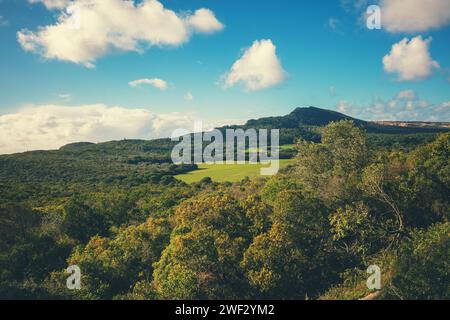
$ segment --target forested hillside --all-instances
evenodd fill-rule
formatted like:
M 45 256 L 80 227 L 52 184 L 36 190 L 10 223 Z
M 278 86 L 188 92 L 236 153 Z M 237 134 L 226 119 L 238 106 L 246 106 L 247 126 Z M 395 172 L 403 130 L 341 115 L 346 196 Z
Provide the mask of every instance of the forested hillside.
M 98 144 L 82 143 L 65 146 L 59 150 L 34 152 L 0 157 L 0 298 L 113 299 L 360 299 L 371 292 L 365 287 L 367 266 L 377 264 L 382 270 L 383 284 L 380 299 L 450 299 L 450 241 L 448 236 L 450 231 L 450 133 L 435 128 L 388 128 L 317 109 L 297 109 L 287 117 L 249 121 L 246 126 L 269 127 L 281 126 L 285 141 L 294 139 L 296 152 L 291 164 L 274 177 L 246 179 L 233 183 L 218 183 L 208 178 L 190 185 L 178 180 L 174 176 L 197 169 L 195 165 L 174 166 L 169 159 L 173 142 L 166 140 L 144 141 L 128 140 Z M 65 268 L 78 264 L 82 273 L 82 288 L 78 291 L 67 290 Z

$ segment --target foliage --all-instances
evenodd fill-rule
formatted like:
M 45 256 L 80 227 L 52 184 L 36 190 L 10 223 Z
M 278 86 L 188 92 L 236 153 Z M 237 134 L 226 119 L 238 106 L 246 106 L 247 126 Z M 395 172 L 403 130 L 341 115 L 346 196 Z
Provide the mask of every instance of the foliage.
M 435 224 L 427 230 L 417 230 L 412 234 L 412 238 L 406 241 L 400 248 L 395 264 L 395 273 L 392 279 L 392 289 L 388 292 L 388 296 L 392 298 L 409 299 L 441 299 L 446 300 L 450 299 L 450 289 L 449 285 L 450 281 L 450 240 L 449 236 L 450 230 L 450 223 Z
M 155 266 L 154 280 L 157 291 L 161 298 L 188 299 L 213 299 L 224 298 L 228 299 L 237 298 L 246 292 L 246 285 L 239 266 L 243 253 L 249 241 L 248 227 L 249 223 L 241 206 L 231 195 L 217 193 L 219 194 L 205 195 L 190 201 L 178 209 L 175 215 L 177 226 L 172 235 L 171 242 L 164 251 L 160 260 Z
M 365 283 L 367 265 L 376 264 L 383 268 L 383 288 L 381 297 L 392 299 L 449 299 L 449 262 L 450 134 L 445 132 L 434 139 L 439 130 L 389 127 L 349 118 L 333 112 L 324 114 L 314 108 L 296 110 L 290 116 L 250 121 L 247 125 L 263 127 L 283 126 L 282 137 L 286 143 L 299 142 L 284 149 L 290 153 L 299 152 L 277 176 L 257 179 L 258 166 L 252 166 L 252 174 L 237 165 L 235 175 L 225 166 L 200 170 L 195 166 L 172 165 L 168 157 L 173 144 L 170 140 L 143 141 L 127 140 L 99 144 L 79 143 L 66 146 L 57 151 L 35 152 L 0 157 L 0 298 L 42 299 L 247 299 L 361 298 L 369 293 Z M 82 269 L 82 289 L 74 292 L 67 289 L 65 268 L 75 263 Z M 195 183 L 187 184 L 176 179 L 189 172 L 188 176 L 195 176 Z

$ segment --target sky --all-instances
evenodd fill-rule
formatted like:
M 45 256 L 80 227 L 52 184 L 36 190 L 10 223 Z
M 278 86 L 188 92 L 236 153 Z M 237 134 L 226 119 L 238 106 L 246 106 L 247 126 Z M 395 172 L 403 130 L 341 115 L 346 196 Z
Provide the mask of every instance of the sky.
M 65 144 L 80 141 L 98 142 L 128 138 L 149 139 L 168 136 L 177 128 L 192 128 L 195 120 L 203 120 L 205 130 L 220 125 L 242 123 L 249 119 L 287 114 L 297 107 L 313 106 L 334 110 L 366 120 L 450 121 L 450 0 L 325 0 L 321 1 L 305 0 L 139 0 L 0 0 L 0 154 L 40 149 L 55 149 Z M 377 13 L 367 15 L 366 10 L 371 4 L 380 7 L 381 29 L 368 29 L 366 21 L 376 22 Z

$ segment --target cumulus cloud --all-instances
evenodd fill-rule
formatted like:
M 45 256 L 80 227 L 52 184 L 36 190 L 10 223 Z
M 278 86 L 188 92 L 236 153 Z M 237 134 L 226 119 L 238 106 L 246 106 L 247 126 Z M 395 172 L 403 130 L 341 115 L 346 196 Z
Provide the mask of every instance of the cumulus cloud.
M 276 47 L 270 39 L 266 40 L 255 41 L 251 47 L 245 50 L 241 58 L 234 63 L 230 71 L 223 76 L 224 87 L 226 88 L 231 87 L 239 83 L 241 83 L 247 91 L 252 91 L 264 89 L 277 85 L 284 81 L 286 75 L 283 69 L 280 61 L 276 53 Z
M 383 58 L 384 70 L 389 73 L 397 73 L 399 81 L 404 81 L 421 80 L 429 77 L 432 73 L 434 68 L 440 68 L 439 63 L 433 60 L 429 52 L 429 45 L 433 38 L 424 39 L 420 36 L 411 39 L 405 38 L 392 46 L 391 52 Z
M 194 15 L 188 17 L 187 20 L 188 25 L 200 32 L 207 33 L 212 33 L 223 29 L 224 25 L 219 21 L 217 19 L 212 11 L 208 9 L 203 8 L 196 11 Z
M 381 0 L 380 4 L 382 15 L 383 26 L 387 31 L 395 33 L 400 32 L 405 32 L 410 33 L 428 31 L 426 30 L 435 29 L 444 26 L 450 23 L 450 1 L 446 0 Z
M 94 67 L 95 60 L 113 50 L 141 52 L 151 46 L 178 46 L 188 41 L 194 33 L 211 33 L 223 29 L 223 24 L 219 22 L 212 11 L 207 9 L 199 9 L 193 14 L 178 14 L 171 10 L 167 9 L 157 0 L 144 0 L 138 3 L 127 0 L 98 0 L 48 1 L 42 1 L 48 8 L 59 9 L 57 23 L 41 27 L 36 32 L 24 29 L 17 33 L 18 40 L 24 50 L 38 54 L 46 59 L 55 59 L 83 65 L 87 67 Z
M 58 9 L 62 9 L 66 7 L 70 2 L 70 0 L 28 0 L 29 3 L 33 4 L 38 3 L 42 3 L 47 9 L 51 10 Z
M 446 122 L 450 121 L 450 102 L 446 102 L 435 104 L 426 100 L 420 99 L 416 92 L 412 90 L 404 90 L 395 95 L 394 97 L 388 100 L 378 99 L 367 105 L 359 105 L 345 101 L 339 101 L 335 107 L 336 110 L 357 118 L 375 121 L 437 121 Z
M 192 131 L 194 123 L 198 119 L 194 113 L 177 113 L 155 114 L 146 109 L 131 109 L 120 107 L 110 107 L 103 104 L 96 104 L 92 105 L 72 106 L 51 105 L 30 106 L 11 114 L 0 115 L 0 154 L 20 152 L 41 149 L 56 149 L 66 144 L 80 141 L 93 142 L 100 142 L 125 139 L 151 139 L 169 137 L 175 129 L 182 128 Z M 216 125 L 233 124 L 233 120 L 223 122 L 204 121 L 203 126 L 204 130 L 213 129 Z
M 153 79 L 142 79 L 136 80 L 129 82 L 129 85 L 132 87 L 138 87 L 142 85 L 149 85 L 154 87 L 162 91 L 167 89 L 169 87 L 168 86 L 167 82 L 161 79 L 155 78 L 151 78 Z

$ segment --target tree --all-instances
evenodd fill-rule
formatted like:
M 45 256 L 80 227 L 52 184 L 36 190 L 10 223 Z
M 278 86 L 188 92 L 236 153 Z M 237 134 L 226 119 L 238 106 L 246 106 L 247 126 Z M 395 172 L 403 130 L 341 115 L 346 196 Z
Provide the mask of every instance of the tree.
M 76 197 L 72 197 L 64 207 L 64 218 L 62 227 L 66 234 L 81 243 L 86 243 L 89 239 L 95 235 L 102 235 L 104 236 L 108 234 L 109 225 L 107 220 L 107 216 L 92 208 L 87 205 L 80 199 Z
M 69 254 L 71 249 L 70 245 L 59 239 L 55 239 L 52 235 L 45 232 L 42 228 L 42 215 L 38 212 L 25 207 L 0 207 L 0 298 L 14 299 L 33 298 L 49 298 L 48 294 L 45 289 L 39 285 L 51 272 L 60 268 L 65 265 L 65 260 Z
M 360 201 L 353 204 L 346 205 L 330 215 L 329 218 L 332 233 L 333 243 L 336 247 L 350 258 L 357 261 L 362 260 L 374 254 L 383 246 L 385 234 L 376 228 L 377 224 L 376 220 L 371 214 L 368 206 L 364 202 Z
M 353 125 L 352 121 L 345 120 L 331 123 L 323 129 L 322 138 L 322 142 L 318 144 L 300 141 L 298 145 L 298 159 L 297 178 L 302 181 L 306 188 L 324 200 L 331 202 L 343 202 L 354 200 L 355 198 L 357 186 L 362 171 L 369 158 L 366 142 L 366 138 L 365 133 Z
M 385 190 L 386 188 L 387 180 L 385 167 L 381 164 L 372 164 L 364 170 L 362 181 L 362 187 L 366 193 L 386 205 L 393 217 L 395 222 L 395 228 L 387 231 L 392 237 L 392 244 L 399 241 L 400 238 L 404 232 L 405 227 L 404 222 L 403 215 L 396 200 Z
M 237 201 L 230 195 L 226 193 L 214 193 L 202 195 L 189 201 L 178 207 L 175 215 L 176 227 L 171 237 L 171 242 L 165 249 L 159 262 L 155 264 L 154 283 L 159 297 L 163 299 L 233 299 L 246 296 L 246 285 L 242 271 L 239 266 L 244 250 L 248 245 L 250 236 L 248 230 L 249 224 L 244 211 Z
M 153 270 L 152 265 L 159 260 L 162 251 L 169 241 L 170 225 L 167 220 L 150 218 L 144 223 L 137 226 L 130 226 L 121 230 L 114 238 L 110 239 L 97 236 L 93 237 L 84 248 L 78 247 L 69 259 L 69 265 L 77 265 L 81 268 L 83 286 L 80 293 L 82 297 L 108 299 L 128 293 L 137 282 L 151 282 Z
M 242 263 L 250 283 L 257 290 L 255 296 L 259 297 L 278 299 L 302 299 L 306 296 L 315 296 L 335 280 L 340 266 L 336 264 L 332 253 L 328 252 L 329 231 L 326 216 L 326 210 L 322 203 L 306 192 L 289 190 L 281 192 L 278 196 L 271 217 L 272 225 L 269 231 L 255 237 L 252 243 L 245 253 Z
M 418 148 L 410 154 L 406 162 L 408 169 L 406 177 L 400 182 L 406 199 L 405 204 L 406 219 L 408 224 L 415 227 L 427 227 L 434 223 L 444 221 L 450 221 L 450 133 L 440 135 L 434 142 Z
M 389 295 L 394 298 L 407 299 L 423 299 L 430 300 L 441 299 L 446 300 L 450 299 L 450 276 L 449 272 L 450 268 L 450 240 L 449 236 L 450 226 L 449 222 L 435 225 L 426 230 L 417 230 L 412 234 L 412 238 L 407 240 L 401 247 L 398 253 L 395 265 L 395 273 L 392 279 L 392 286 Z
M 333 122 L 326 126 L 322 134 L 322 144 L 330 151 L 334 164 L 335 170 L 339 171 L 345 174 L 360 170 L 367 162 L 368 156 L 365 133 L 360 129 L 356 127 L 352 121 L 346 120 L 338 122 Z

